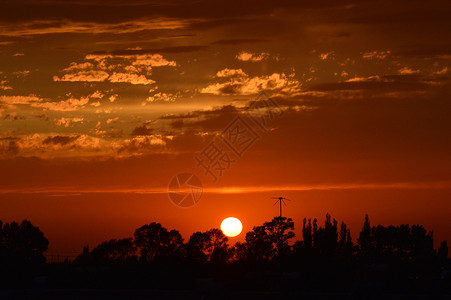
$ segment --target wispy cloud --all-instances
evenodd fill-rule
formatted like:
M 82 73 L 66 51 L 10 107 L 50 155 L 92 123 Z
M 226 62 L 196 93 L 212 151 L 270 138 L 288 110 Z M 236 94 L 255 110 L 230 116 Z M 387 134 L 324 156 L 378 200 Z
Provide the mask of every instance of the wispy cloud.
M 105 33 L 120 34 L 131 33 L 146 30 L 178 29 L 186 27 L 192 22 L 184 19 L 164 18 L 150 18 L 148 19 L 143 19 L 117 23 L 113 24 L 89 22 L 79 22 L 67 20 L 38 20 L 26 22 L 18 24 L 4 23 L 6 22 L 0 23 L 0 36 L 7 36 L 11 37 L 24 36 L 28 36 L 48 34 L 75 33 L 73 34 L 98 34 Z
M 31 103 L 31 106 L 34 107 L 42 108 L 54 111 L 74 111 L 84 107 L 89 102 L 89 98 L 87 97 L 82 97 L 78 99 L 73 97 L 68 98 L 70 99 L 54 102 L 35 102 Z
M 375 51 L 371 51 L 362 53 L 362 57 L 365 59 L 370 59 L 368 60 L 375 59 L 379 60 L 386 59 L 391 53 L 391 51 L 387 50 L 388 51 L 383 51 L 373 50 Z
M 43 99 L 35 95 L 22 96 L 20 95 L 14 95 L 12 96 L 0 96 L 0 102 L 7 104 L 13 105 L 18 104 L 28 104 L 37 103 L 43 101 Z
M 267 192 L 294 191 L 312 191 L 316 190 L 320 191 L 335 190 L 375 190 L 396 189 L 403 190 L 440 189 L 449 189 L 451 186 L 451 182 L 441 181 L 436 182 L 405 182 L 383 183 L 354 183 L 332 184 L 304 185 L 293 185 L 287 186 L 281 185 L 249 186 L 229 186 L 203 187 L 203 193 L 220 194 L 243 194 Z M 83 193 L 116 193 L 155 194 L 167 194 L 167 186 L 161 187 L 145 188 L 131 188 L 109 187 L 106 189 L 97 188 L 79 189 L 81 188 L 73 189 L 69 187 L 50 187 L 35 189 L 31 188 L 19 189 L 2 189 L 0 193 L 34 193 L 36 194 L 61 193 L 57 196 L 65 196 Z

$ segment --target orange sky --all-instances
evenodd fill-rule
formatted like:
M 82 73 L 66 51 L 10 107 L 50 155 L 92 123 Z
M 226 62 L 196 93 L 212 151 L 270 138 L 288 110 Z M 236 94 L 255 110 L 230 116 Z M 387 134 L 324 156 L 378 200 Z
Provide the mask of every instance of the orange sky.
M 134 229 L 152 221 L 161 221 L 165 227 L 180 229 L 186 240 L 193 231 L 218 227 L 224 217 L 234 215 L 244 222 L 244 232 L 278 214 L 268 197 L 281 195 L 293 199 L 286 211 L 299 227 L 302 217 L 317 217 L 322 221 L 326 212 L 350 225 L 355 239 L 366 212 L 375 224 L 421 223 L 434 230 L 438 239 L 451 239 L 449 216 L 451 212 L 451 120 L 450 116 L 451 30 L 449 1 L 376 1 L 160 1 L 105 1 L 5 0 L 0 15 L 0 221 L 27 219 L 41 227 L 50 240 L 51 251 L 79 251 L 83 243 L 93 245 L 105 239 L 132 235 Z M 259 137 L 240 157 L 230 153 L 234 162 L 215 183 L 196 163 L 195 158 L 238 117 L 244 118 Z M 201 201 L 192 209 L 180 209 L 170 203 L 166 193 L 169 180 L 181 171 L 197 174 L 206 190 Z M 264 89 L 284 114 L 271 121 L 266 133 L 248 118 L 247 109 Z

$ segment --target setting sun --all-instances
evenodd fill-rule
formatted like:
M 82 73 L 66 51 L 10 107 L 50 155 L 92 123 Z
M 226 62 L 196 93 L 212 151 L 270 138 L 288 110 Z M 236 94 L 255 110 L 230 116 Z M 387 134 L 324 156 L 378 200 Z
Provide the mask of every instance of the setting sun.
M 233 237 L 237 236 L 241 233 L 242 229 L 242 224 L 240 220 L 236 218 L 232 217 L 231 217 L 224 219 L 221 224 L 221 229 L 225 235 L 229 237 Z

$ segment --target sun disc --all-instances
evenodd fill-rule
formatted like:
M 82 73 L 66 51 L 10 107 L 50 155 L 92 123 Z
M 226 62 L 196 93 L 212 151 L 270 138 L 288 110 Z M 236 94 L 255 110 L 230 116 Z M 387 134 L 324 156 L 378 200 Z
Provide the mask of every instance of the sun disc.
M 221 229 L 226 236 L 230 237 L 234 237 L 240 234 L 242 230 L 242 224 L 240 220 L 236 218 L 232 217 L 227 217 L 229 218 L 224 219 L 221 224 Z

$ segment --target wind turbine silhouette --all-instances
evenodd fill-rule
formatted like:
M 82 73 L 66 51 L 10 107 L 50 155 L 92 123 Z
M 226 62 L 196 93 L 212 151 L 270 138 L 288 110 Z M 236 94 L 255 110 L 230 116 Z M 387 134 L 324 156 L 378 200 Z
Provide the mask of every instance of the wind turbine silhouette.
M 292 200 L 282 197 L 271 197 L 271 199 L 278 199 L 273 206 L 275 206 L 279 201 L 280 207 L 280 217 L 282 217 L 282 201 L 284 205 L 287 206 L 285 202 L 285 200 L 290 201 Z

